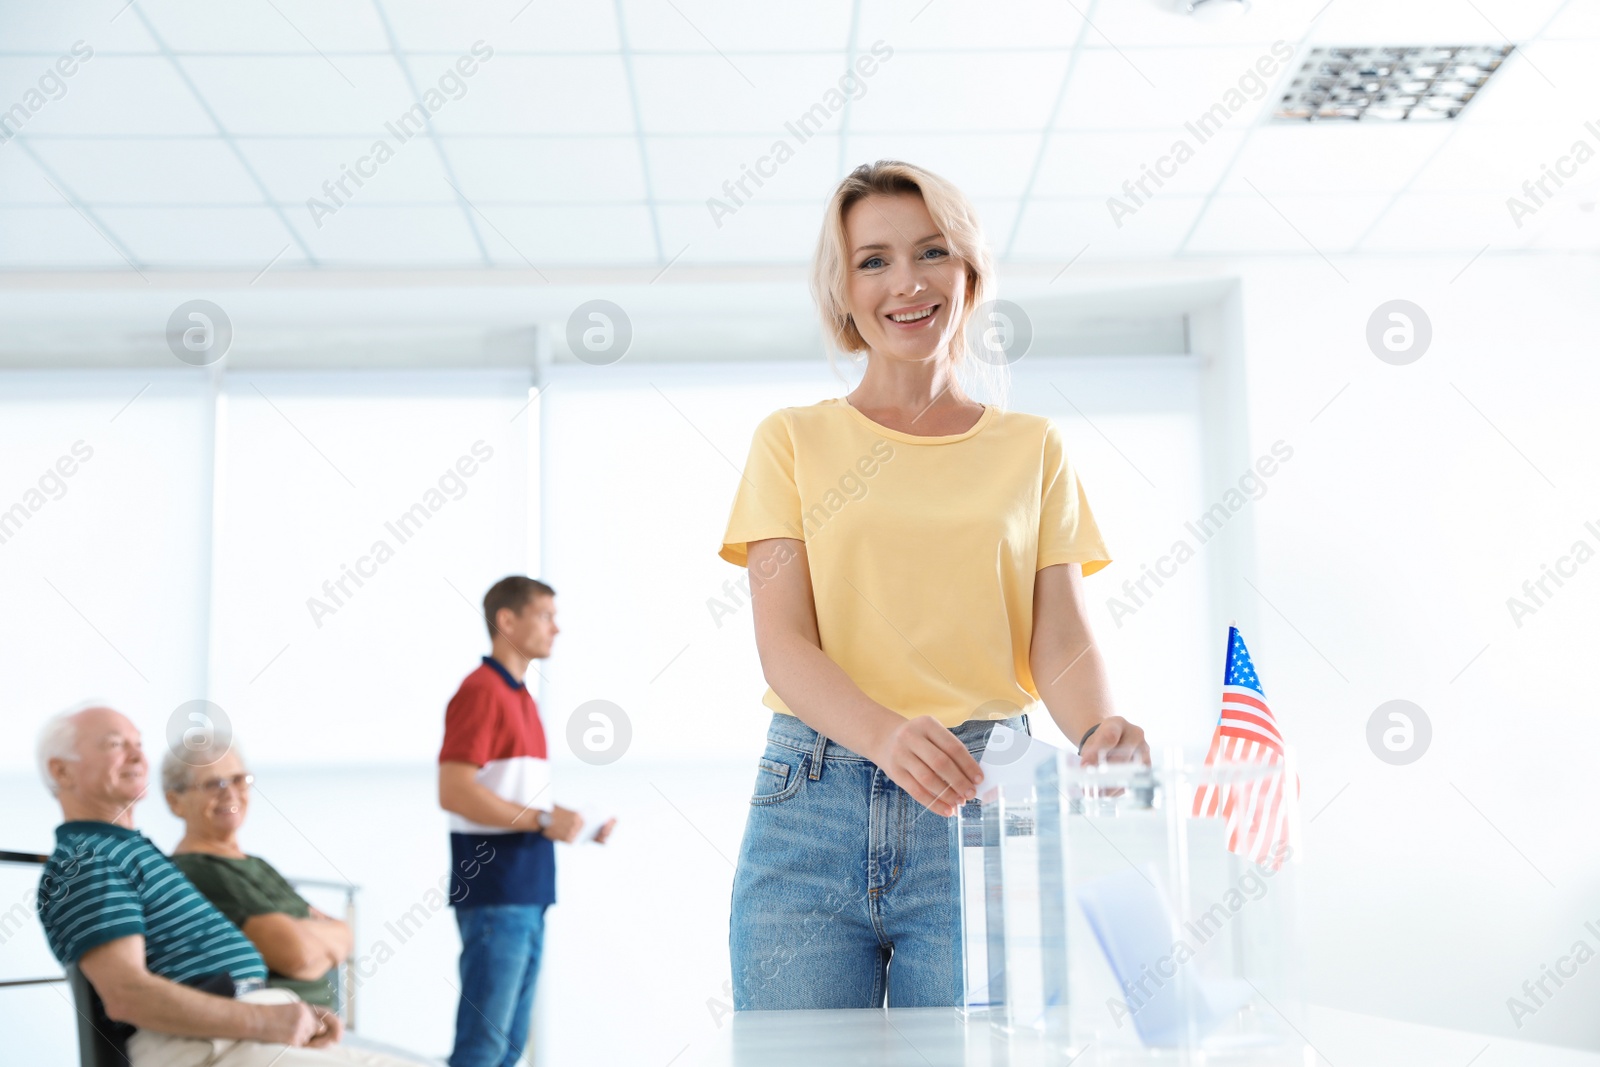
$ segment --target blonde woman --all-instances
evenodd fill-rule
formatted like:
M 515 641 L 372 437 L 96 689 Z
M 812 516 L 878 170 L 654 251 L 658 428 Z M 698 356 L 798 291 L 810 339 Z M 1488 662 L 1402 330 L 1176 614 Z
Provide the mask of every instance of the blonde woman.
M 730 946 L 737 1010 L 952 1005 L 959 995 L 960 951 L 946 819 L 976 793 L 980 755 L 996 722 L 1026 731 L 1024 710 L 1040 701 L 1085 757 L 1149 758 L 1142 729 L 1113 714 L 1106 670 L 1087 623 L 1083 579 L 1110 562 L 1079 478 L 1051 421 L 976 402 L 958 381 L 968 319 L 991 295 L 995 272 L 973 208 L 956 187 L 916 165 L 884 160 L 855 169 L 830 198 L 810 280 L 828 342 L 867 361 L 861 382 L 848 396 L 772 412 L 757 428 L 719 555 L 750 570 L 756 638 L 773 716 L 758 773 L 733 887 Z

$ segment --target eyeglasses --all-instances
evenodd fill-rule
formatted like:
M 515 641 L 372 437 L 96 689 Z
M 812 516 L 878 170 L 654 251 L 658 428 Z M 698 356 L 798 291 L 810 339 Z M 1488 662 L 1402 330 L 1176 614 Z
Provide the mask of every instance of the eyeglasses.
M 231 786 L 237 786 L 241 792 L 248 790 L 255 780 L 255 776 L 250 773 L 242 773 L 231 776 L 225 777 L 215 777 L 194 783 L 193 787 L 218 796 L 223 793 Z

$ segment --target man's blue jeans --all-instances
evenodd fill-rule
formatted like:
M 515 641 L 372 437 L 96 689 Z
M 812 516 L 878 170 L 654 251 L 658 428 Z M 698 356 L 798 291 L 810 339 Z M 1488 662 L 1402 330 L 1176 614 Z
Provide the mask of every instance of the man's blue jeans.
M 454 1048 L 448 1062 L 451 1067 L 511 1067 L 523 1058 L 528 1040 L 535 983 L 541 955 L 546 904 L 458 906 L 454 908 L 463 946 L 459 962 L 461 1000 L 457 1012 Z

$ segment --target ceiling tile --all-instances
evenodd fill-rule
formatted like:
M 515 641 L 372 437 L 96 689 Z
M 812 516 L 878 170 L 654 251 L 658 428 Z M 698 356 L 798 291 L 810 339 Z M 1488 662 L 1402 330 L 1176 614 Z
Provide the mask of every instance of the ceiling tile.
M 39 69 L 60 54 L 68 52 L 76 42 L 81 41 L 97 53 L 153 51 L 156 45 L 139 20 L 123 8 L 127 0 L 101 0 L 95 4 L 63 5 L 19 3 L 6 6 L 4 18 L 4 44 L 7 52 L 41 52 Z
M 1016 217 L 1020 201 L 1015 198 L 974 198 L 974 205 L 993 257 L 999 259 L 1004 256 L 1006 244 L 1009 240 Z
M 798 145 L 793 138 L 782 138 L 789 154 L 774 150 L 778 137 L 706 137 L 694 136 L 650 137 L 646 141 L 652 185 L 657 199 L 704 204 L 712 197 L 732 207 L 741 203 L 798 200 L 816 203 L 819 211 L 837 182 L 838 137 L 819 134 Z
M 1592 3 L 1574 2 L 1563 5 L 1542 35 L 1544 39 L 1552 40 L 1563 39 L 1600 39 L 1600 6 Z
M 352 203 L 339 211 L 322 229 L 305 235 L 314 256 L 325 265 L 391 267 L 481 266 L 483 258 L 461 209 L 455 206 L 391 206 Z
M 1094 13 L 1094 30 L 1085 40 L 1086 46 L 1101 48 L 1137 48 L 1165 46 L 1194 48 L 1246 44 L 1265 44 L 1281 39 L 1292 44 L 1305 34 L 1311 20 L 1327 0 L 1274 0 L 1270 3 L 1257 3 L 1245 18 L 1205 20 L 1182 13 L 1177 0 L 1130 0 L 1126 2 L 1100 5 Z
M 559 56 L 534 58 L 496 53 L 471 79 L 469 90 L 460 100 L 452 100 L 435 115 L 434 124 L 444 134 L 564 133 L 568 134 L 633 133 L 635 126 L 623 62 L 616 56 Z
M 0 266 L 16 269 L 43 269 L 128 270 L 129 264 L 76 210 L 58 202 L 54 206 L 0 207 Z
M 1103 197 L 1029 200 L 1010 258 L 1057 263 L 1064 267 L 1076 257 L 1088 262 L 1170 256 L 1175 252 L 1204 201 L 1202 197 L 1175 195 L 1147 201 L 1131 215 L 1114 220 Z
M 841 68 L 851 26 L 852 0 L 812 0 L 808 3 L 755 5 L 736 0 L 624 0 L 623 9 L 629 47 L 636 53 L 664 50 L 717 53 L 760 51 L 838 51 Z
M 1532 229 L 1526 225 L 1521 232 L 1509 216 L 1503 194 L 1489 192 L 1475 193 L 1406 193 L 1398 198 L 1361 245 L 1361 252 L 1414 251 L 1456 251 L 1470 255 L 1487 246 L 1501 250 L 1522 247 L 1531 239 Z
M 843 55 L 761 56 L 635 56 L 632 62 L 644 129 L 648 132 L 768 134 L 787 137 L 793 144 L 803 136 L 836 132 L 848 98 L 838 87 L 844 71 Z M 870 100 L 885 76 L 882 69 L 870 79 L 857 84 L 851 91 Z M 859 109 L 864 100 L 853 100 L 849 106 Z
M 28 152 L 21 147 L 22 141 L 15 145 L 0 146 L 0 205 L 17 205 L 28 204 L 52 207 L 63 206 L 64 201 L 44 172 Z M 28 142 L 28 149 L 34 148 L 33 142 Z
M 1570 153 L 1575 141 L 1585 140 L 1591 152 L 1600 150 L 1600 139 L 1575 123 L 1555 123 L 1530 118 L 1518 127 L 1462 125 L 1421 170 L 1410 188 L 1414 191 L 1461 190 L 1497 192 L 1503 196 L 1522 195 L 1522 183 L 1544 177 L 1546 166 L 1560 165 L 1576 172 L 1562 181 L 1600 180 L 1600 158 L 1579 166 L 1561 162 L 1561 158 Z M 1553 181 L 1547 181 L 1546 190 L 1558 191 Z
M 1600 251 L 1600 208 L 1591 194 L 1581 201 L 1561 206 L 1542 227 L 1532 233 L 1522 247 L 1544 251 L 1578 251 L 1593 252 Z
M 1223 130 L 1203 140 L 1185 131 L 1174 134 L 1162 131 L 1119 132 L 1074 130 L 1053 132 L 1033 192 L 1035 196 L 1117 195 L 1129 200 L 1210 192 L 1230 164 L 1245 136 L 1244 132 Z M 1135 186 L 1131 191 L 1124 188 L 1124 182 Z
M 1586 41 L 1538 42 L 1518 50 L 1496 71 L 1482 92 L 1470 102 L 1459 120 L 1474 125 L 1517 125 L 1526 121 L 1569 120 L 1576 125 L 1595 117 L 1590 104 L 1600 95 L 1600 64 L 1596 64 L 1594 46 Z
M 1214 197 L 1183 250 L 1187 253 L 1300 253 L 1330 257 L 1351 249 L 1392 198 L 1383 194 L 1332 196 L 1285 193 L 1266 198 L 1255 195 Z
M 492 259 L 501 266 L 527 269 L 530 263 L 536 268 L 574 264 L 654 264 L 658 261 L 649 211 L 642 205 L 576 205 L 557 207 L 529 207 L 498 205 L 482 209 L 487 219 L 479 218 L 480 228 Z
M 497 0 L 467 4 L 443 4 L 435 0 L 379 0 L 402 49 L 411 53 L 434 52 L 462 53 L 481 40 L 499 53 L 528 52 L 613 52 L 620 47 L 613 4 L 579 0 Z
M 105 222 L 135 254 L 140 263 L 166 268 L 237 266 L 262 270 L 282 251 L 277 267 L 302 262 L 299 251 L 277 216 L 269 208 L 213 207 L 171 207 L 149 208 L 104 207 L 96 209 Z
M 35 150 L 84 202 L 101 204 L 163 204 L 184 205 L 214 203 L 251 204 L 262 202 L 263 196 L 233 152 L 219 138 L 149 139 L 45 139 L 34 144 Z
M 1039 130 L 1046 126 L 1068 65 L 1065 53 L 977 51 L 957 55 L 920 53 L 895 54 L 866 84 L 866 94 L 853 105 L 850 128 L 876 132 L 903 132 L 982 131 L 986 133 Z
M 475 201 L 508 202 L 643 202 L 646 196 L 637 138 L 622 135 L 606 137 L 462 137 L 445 139 L 442 144 L 463 193 Z
M 1164 48 L 1084 51 L 1077 60 L 1057 123 L 1057 128 L 1144 128 L 1183 133 L 1188 122 L 1201 133 L 1209 136 L 1218 129 L 1242 128 L 1260 120 L 1268 108 L 1271 87 L 1284 77 L 1285 63 L 1267 49 L 1234 46 L 1199 49 Z
M 703 207 L 664 205 L 658 208 L 664 242 L 669 258 L 684 250 L 680 263 L 737 263 L 808 262 L 816 243 L 820 227 L 819 208 L 814 205 L 802 205 L 750 203 L 723 220 L 720 228 L 710 221 Z
M 881 159 L 897 159 L 922 166 L 953 182 L 970 197 L 1018 197 L 1023 192 L 1033 168 L 1042 139 L 1039 132 L 954 134 L 881 132 L 875 133 L 851 133 L 848 139 L 847 165 L 853 166 Z
M 416 104 L 396 62 L 388 57 L 339 57 L 337 71 L 318 57 L 255 56 L 251 57 L 190 57 L 180 61 L 225 129 L 231 134 L 338 134 L 376 137 L 385 134 L 385 124 L 396 121 Z M 424 89 L 436 80 L 426 61 L 418 60 L 417 81 Z M 446 113 L 460 102 L 447 99 L 440 113 Z M 475 77 L 466 83 L 468 95 L 479 86 Z M 432 60 L 441 72 L 449 66 L 444 60 Z
M 880 39 L 897 51 L 1026 48 L 1066 49 L 1072 46 L 1082 30 L 1081 5 L 1060 3 L 1055 0 L 1009 0 L 987 3 L 980 9 L 960 4 L 930 3 L 926 0 L 887 0 L 861 5 L 857 42 L 860 49 Z
M 177 53 L 271 52 L 308 54 L 389 49 L 375 8 L 369 4 L 332 4 L 309 0 L 274 0 L 270 3 L 221 6 L 203 0 L 139 0 L 139 10 L 168 48 Z
M 385 140 L 392 153 L 381 164 L 373 150 L 375 140 L 335 138 L 244 138 L 236 142 L 276 201 L 294 206 L 293 213 L 309 220 L 308 199 L 315 198 L 330 206 L 340 207 L 335 198 L 351 204 L 371 204 L 397 201 L 454 203 L 457 195 L 445 179 L 432 139 L 418 136 L 401 143 L 391 136 Z
M 213 133 L 214 127 L 169 62 L 161 57 L 127 57 L 98 54 L 78 67 L 60 98 L 48 100 L 27 119 L 22 132 L 33 135 L 115 135 L 138 134 L 177 135 Z M 36 60 L 4 59 L 0 61 L 0 82 L 13 86 L 19 74 L 31 83 L 37 77 Z M 17 100 L 15 95 L 0 99 Z
M 1220 191 L 1244 196 L 1254 194 L 1251 185 L 1263 192 L 1340 193 L 1391 192 L 1404 186 L 1452 134 L 1452 129 L 1445 124 L 1363 123 L 1347 125 L 1320 124 L 1264 126 L 1254 129 Z
M 1376 45 L 1393 44 L 1496 43 L 1506 40 L 1527 40 L 1537 33 L 1564 0 L 1473 0 L 1469 3 L 1433 2 L 1394 3 L 1389 0 L 1341 0 L 1322 13 L 1315 26 L 1314 42 L 1321 44 Z

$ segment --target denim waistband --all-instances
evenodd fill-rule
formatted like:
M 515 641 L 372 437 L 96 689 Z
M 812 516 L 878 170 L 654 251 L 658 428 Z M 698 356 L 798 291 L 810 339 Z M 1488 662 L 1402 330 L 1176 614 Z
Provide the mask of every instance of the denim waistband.
M 820 735 L 794 715 L 774 712 L 767 734 L 768 741 L 796 751 L 810 753 L 816 751 Z M 1027 714 L 1007 718 L 990 720 L 969 720 L 950 729 L 970 751 L 981 746 L 995 725 L 1002 725 L 1028 734 Z M 822 760 L 842 759 L 869 762 L 868 758 L 830 739 L 822 752 Z

